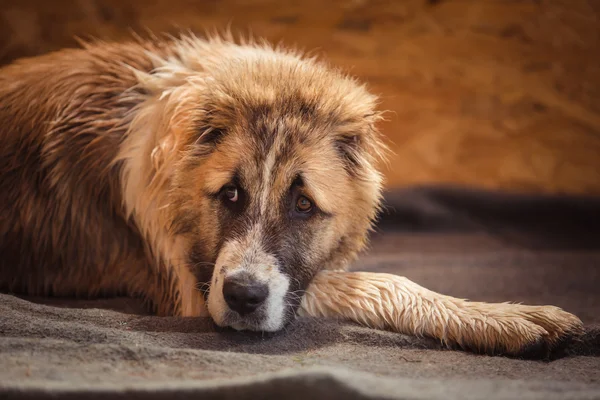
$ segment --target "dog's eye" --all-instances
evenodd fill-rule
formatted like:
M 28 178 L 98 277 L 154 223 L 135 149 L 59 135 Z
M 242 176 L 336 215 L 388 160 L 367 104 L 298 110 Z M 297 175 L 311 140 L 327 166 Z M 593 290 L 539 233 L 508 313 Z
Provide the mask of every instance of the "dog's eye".
M 226 198 L 230 201 L 233 202 L 237 202 L 239 198 L 238 191 L 237 187 L 233 186 L 229 186 L 224 189 L 224 193 Z
M 296 210 L 299 212 L 303 213 L 307 213 L 311 211 L 313 207 L 312 203 L 309 199 L 304 196 L 300 196 L 297 201 L 296 204 Z

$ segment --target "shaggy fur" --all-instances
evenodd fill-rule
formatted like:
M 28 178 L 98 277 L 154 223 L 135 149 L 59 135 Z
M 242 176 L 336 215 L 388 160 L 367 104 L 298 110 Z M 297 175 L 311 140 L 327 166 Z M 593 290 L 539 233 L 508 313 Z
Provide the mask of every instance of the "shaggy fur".
M 426 289 L 403 277 L 381 273 L 323 271 L 317 275 L 303 299 L 300 312 L 304 315 L 349 319 L 374 328 L 385 329 L 408 334 L 439 339 L 446 345 L 480 353 L 516 355 L 524 357 L 545 357 L 568 337 L 581 332 L 581 321 L 575 316 L 554 306 L 528 306 L 508 303 L 496 304 L 473 302 L 442 295 Z
M 297 310 L 309 315 L 345 318 L 376 327 L 438 338 L 453 346 L 492 353 L 521 355 L 542 343 L 545 351 L 580 329 L 582 323 L 574 316 L 553 307 L 471 303 L 436 294 L 397 276 L 339 272 L 362 251 L 381 202 L 382 177 L 376 168 L 386 151 L 377 129 L 376 98 L 354 80 L 318 62 L 291 51 L 254 43 L 235 44 L 230 38 L 205 40 L 189 36 L 178 39 L 158 39 L 128 43 L 96 43 L 17 62 L 0 70 L 0 289 L 37 295 L 84 296 L 123 294 L 143 297 L 158 314 L 186 316 L 210 315 L 217 324 L 242 329 L 277 331 L 293 318 Z M 247 275 L 268 287 L 269 297 L 257 312 L 244 318 L 229 310 L 223 296 L 224 280 Z M 302 199 L 310 199 L 310 213 L 299 212 L 295 205 Z M 223 193 L 235 189 L 235 201 L 230 203 Z

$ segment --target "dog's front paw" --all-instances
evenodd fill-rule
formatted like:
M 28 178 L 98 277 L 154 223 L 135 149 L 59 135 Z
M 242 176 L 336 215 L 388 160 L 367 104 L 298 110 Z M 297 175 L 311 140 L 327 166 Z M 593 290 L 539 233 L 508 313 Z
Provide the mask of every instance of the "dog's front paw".
M 527 343 L 514 355 L 529 358 L 546 358 L 555 352 L 563 348 L 571 340 L 579 336 L 583 333 L 583 325 L 581 320 L 574 315 L 554 306 L 523 306 L 519 305 L 519 311 L 527 321 L 543 329 L 543 334 L 533 342 Z
M 543 359 L 558 353 L 570 340 L 582 334 L 583 330 L 583 325 L 580 319 L 574 315 L 554 306 L 529 306 L 513 304 L 494 304 L 487 310 L 480 310 L 483 318 L 478 320 L 474 325 L 479 325 L 482 329 L 477 331 L 482 335 L 474 340 L 463 337 L 459 344 L 465 348 L 490 354 L 505 355 L 513 357 Z

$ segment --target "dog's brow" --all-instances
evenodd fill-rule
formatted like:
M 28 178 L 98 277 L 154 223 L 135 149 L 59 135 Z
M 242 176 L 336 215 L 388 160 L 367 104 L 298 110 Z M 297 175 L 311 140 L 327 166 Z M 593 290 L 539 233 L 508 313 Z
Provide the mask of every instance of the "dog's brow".
M 229 183 L 233 183 L 239 185 L 240 181 L 239 171 L 238 167 L 230 170 L 222 170 L 214 173 L 210 180 L 206 178 L 205 183 L 203 190 L 205 194 L 210 195 L 214 195 L 218 193 L 223 187 L 225 185 Z
M 302 182 L 303 183 L 302 188 L 304 193 L 314 201 L 316 205 L 323 214 L 327 216 L 335 216 L 335 208 L 333 202 L 320 190 L 315 186 L 317 185 L 312 184 L 310 179 L 303 179 Z

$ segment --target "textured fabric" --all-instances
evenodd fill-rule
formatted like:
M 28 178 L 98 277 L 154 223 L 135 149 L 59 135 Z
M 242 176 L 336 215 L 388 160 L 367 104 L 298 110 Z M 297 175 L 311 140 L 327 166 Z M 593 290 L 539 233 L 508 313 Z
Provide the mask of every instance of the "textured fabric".
M 481 356 L 443 349 L 434 341 L 361 327 L 350 323 L 302 318 L 277 334 L 240 333 L 215 327 L 210 320 L 198 318 L 161 318 L 145 314 L 135 299 L 111 299 L 89 300 L 19 298 L 8 294 L 0 294 L 0 398 L 46 398 L 50 397 L 120 399 L 150 398 L 161 399 L 202 397 L 230 399 L 283 398 L 338 398 L 453 399 L 478 398 L 571 399 L 600 398 L 600 241 L 583 239 L 598 238 L 598 228 L 582 222 L 591 221 L 599 209 L 597 199 L 526 198 L 445 188 L 423 188 L 388 194 L 389 207 L 373 239 L 371 248 L 352 269 L 401 274 L 430 289 L 458 297 L 491 302 L 509 301 L 557 305 L 579 316 L 587 326 L 583 340 L 570 344 L 558 360 L 548 362 Z

